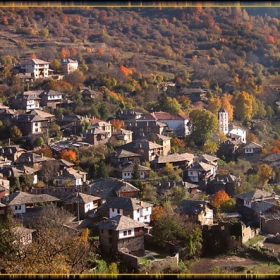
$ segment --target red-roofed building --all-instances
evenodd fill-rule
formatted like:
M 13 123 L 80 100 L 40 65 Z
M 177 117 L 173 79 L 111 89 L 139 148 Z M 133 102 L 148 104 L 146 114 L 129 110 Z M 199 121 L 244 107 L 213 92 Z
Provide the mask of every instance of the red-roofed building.
M 160 122 L 167 124 L 169 128 L 173 130 L 177 135 L 178 136 L 185 136 L 190 134 L 189 128 L 188 126 L 189 118 L 187 115 L 179 113 L 175 114 L 171 114 L 167 112 L 161 111 L 157 111 L 159 112 L 155 112 L 147 114 L 143 114 L 139 120 L 138 118 L 138 122 L 141 121 L 145 121 L 153 119 Z

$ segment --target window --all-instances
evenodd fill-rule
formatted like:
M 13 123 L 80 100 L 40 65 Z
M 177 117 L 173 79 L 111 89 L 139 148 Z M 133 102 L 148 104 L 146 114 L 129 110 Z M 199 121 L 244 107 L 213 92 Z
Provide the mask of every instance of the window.
M 123 233 L 124 236 L 127 236 L 127 233 L 129 232 L 125 231 Z
M 147 216 L 144 216 L 145 221 L 147 218 Z
M 137 209 L 137 213 L 141 212 L 139 211 L 141 210 Z
M 131 230 L 128 230 L 128 235 L 131 235 Z
M 117 213 L 119 214 L 120 213 L 120 209 L 117 209 Z
M 115 211 L 113 207 L 112 210 L 113 213 Z

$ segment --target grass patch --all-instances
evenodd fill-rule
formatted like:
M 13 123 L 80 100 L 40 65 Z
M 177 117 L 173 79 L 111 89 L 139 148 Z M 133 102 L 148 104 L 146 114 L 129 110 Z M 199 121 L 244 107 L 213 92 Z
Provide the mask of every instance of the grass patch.
M 260 235 L 258 235 L 253 238 L 249 240 L 244 244 L 246 248 L 247 247 L 248 248 L 258 243 L 258 242 L 263 240 L 264 238 L 264 236 Z
M 148 261 L 153 260 L 154 260 L 154 257 L 148 256 L 147 257 L 143 257 L 139 259 L 139 263 L 142 263 L 140 264 L 145 263 Z

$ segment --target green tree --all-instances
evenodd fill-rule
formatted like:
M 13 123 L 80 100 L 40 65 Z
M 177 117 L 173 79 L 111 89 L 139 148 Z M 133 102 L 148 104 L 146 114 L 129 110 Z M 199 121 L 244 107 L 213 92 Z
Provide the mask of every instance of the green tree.
M 43 146 L 45 142 L 43 137 L 38 137 L 35 142 L 35 144 L 38 148 L 39 147 Z
M 203 146 L 207 140 L 211 138 L 213 132 L 217 130 L 218 128 L 218 121 L 217 116 L 216 116 L 209 111 L 208 111 L 204 109 L 194 109 L 190 112 L 189 116 L 191 127 L 191 133 L 190 137 L 192 141 L 193 140 L 195 144 L 199 146 Z
M 139 165 L 136 161 L 133 168 L 133 177 L 132 175 L 133 180 L 138 180 L 136 181 L 140 180 L 140 176 Z
M 168 203 L 163 205 L 165 210 L 164 215 L 155 220 L 153 229 L 152 230 L 152 234 L 155 240 L 158 244 L 163 246 L 167 243 L 180 244 L 183 258 L 187 258 L 196 257 L 201 254 L 202 244 L 202 231 L 199 225 L 195 224 L 190 221 L 185 221 L 180 214 L 173 211 L 173 210 Z
M 99 109 L 99 113 L 101 117 L 101 119 L 107 121 L 108 118 L 110 114 L 108 107 L 106 103 L 102 103 Z
M 158 99 L 158 109 L 164 111 L 165 111 L 171 114 L 175 114 L 180 112 L 181 110 L 181 106 L 177 99 L 168 97 L 165 92 L 163 93 L 162 93 Z
M 61 69 L 61 63 L 58 59 L 54 59 L 51 64 L 50 66 L 52 70 L 54 70 L 55 73 L 60 73 Z
M 22 133 L 20 129 L 15 125 L 11 127 L 10 133 L 10 137 L 13 138 L 18 138 L 22 137 Z
M 98 178 L 108 178 L 109 176 L 108 171 L 106 165 L 104 161 L 101 161 L 98 166 L 97 174 Z

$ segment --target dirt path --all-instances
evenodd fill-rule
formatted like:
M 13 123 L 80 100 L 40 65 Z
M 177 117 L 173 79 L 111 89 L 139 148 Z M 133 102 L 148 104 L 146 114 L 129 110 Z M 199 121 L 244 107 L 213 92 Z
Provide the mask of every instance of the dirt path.
M 232 257 L 219 257 L 214 259 L 206 258 L 208 259 L 203 259 L 195 263 L 191 266 L 190 271 L 193 274 L 212 274 L 218 267 L 218 271 L 222 271 L 225 270 L 230 273 L 244 273 L 244 268 L 256 267 L 258 266 L 258 262 L 245 258 L 243 258 L 235 256 L 230 256 Z

